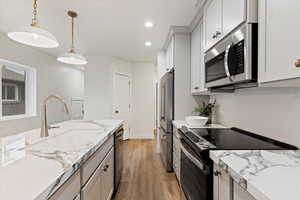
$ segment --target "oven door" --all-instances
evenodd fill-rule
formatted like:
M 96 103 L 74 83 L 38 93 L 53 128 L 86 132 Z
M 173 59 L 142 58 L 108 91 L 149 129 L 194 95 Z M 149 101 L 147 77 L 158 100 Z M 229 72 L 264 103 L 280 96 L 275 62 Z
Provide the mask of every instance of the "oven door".
M 210 171 L 210 167 L 203 162 L 192 150 L 188 145 L 188 144 L 184 142 L 184 139 L 181 139 L 181 164 L 180 181 L 183 192 L 187 200 L 212 200 L 213 192 L 212 181 L 212 177 Z

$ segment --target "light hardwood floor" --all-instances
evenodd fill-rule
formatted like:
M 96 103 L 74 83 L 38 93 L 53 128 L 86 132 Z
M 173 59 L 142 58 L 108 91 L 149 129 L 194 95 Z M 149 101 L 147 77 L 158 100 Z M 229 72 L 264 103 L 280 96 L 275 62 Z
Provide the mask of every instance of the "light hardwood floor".
M 164 169 L 160 160 L 159 154 L 155 150 L 155 144 L 154 140 L 129 140 L 124 142 L 124 166 L 121 183 L 118 191 L 116 195 L 115 200 L 180 200 L 180 189 L 174 173 L 167 173 Z

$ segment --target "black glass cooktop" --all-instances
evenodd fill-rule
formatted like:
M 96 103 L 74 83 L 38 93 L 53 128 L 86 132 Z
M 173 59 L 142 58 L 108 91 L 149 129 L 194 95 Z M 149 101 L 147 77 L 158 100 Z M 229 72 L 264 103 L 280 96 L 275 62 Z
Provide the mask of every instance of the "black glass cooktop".
M 230 129 L 189 129 L 188 133 L 185 134 L 192 142 L 197 143 L 202 142 L 200 141 L 204 139 L 216 147 L 213 149 L 225 150 L 269 150 L 292 149 L 297 149 L 296 147 L 258 135 L 248 132 L 235 128 Z

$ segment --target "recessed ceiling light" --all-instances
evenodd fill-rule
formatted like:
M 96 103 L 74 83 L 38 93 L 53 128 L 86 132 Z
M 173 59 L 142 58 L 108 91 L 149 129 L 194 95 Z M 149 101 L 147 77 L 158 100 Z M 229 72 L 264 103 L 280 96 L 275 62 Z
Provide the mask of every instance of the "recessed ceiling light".
M 144 23 L 144 26 L 147 28 L 152 28 L 153 26 L 153 22 L 149 21 L 148 21 Z
M 152 42 L 148 41 L 147 41 L 143 44 L 146 44 L 144 45 L 148 47 L 152 46 Z

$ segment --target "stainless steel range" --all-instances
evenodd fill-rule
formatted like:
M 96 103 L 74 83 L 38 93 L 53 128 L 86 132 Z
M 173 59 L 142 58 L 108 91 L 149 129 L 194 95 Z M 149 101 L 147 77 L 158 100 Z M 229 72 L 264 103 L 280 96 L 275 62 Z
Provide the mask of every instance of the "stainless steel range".
M 267 138 L 259 135 L 235 128 L 227 129 L 193 129 L 184 128 L 180 129 L 181 143 L 181 174 L 180 181 L 182 189 L 187 200 L 213 200 L 213 163 L 209 156 L 209 151 L 212 150 L 281 150 L 283 149 L 296 150 L 297 147 Z

